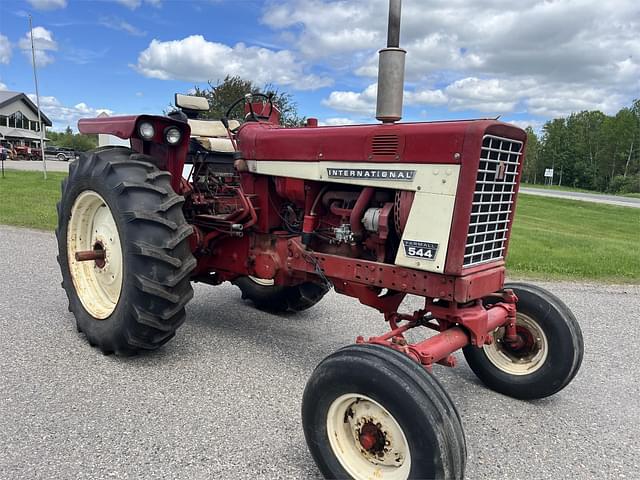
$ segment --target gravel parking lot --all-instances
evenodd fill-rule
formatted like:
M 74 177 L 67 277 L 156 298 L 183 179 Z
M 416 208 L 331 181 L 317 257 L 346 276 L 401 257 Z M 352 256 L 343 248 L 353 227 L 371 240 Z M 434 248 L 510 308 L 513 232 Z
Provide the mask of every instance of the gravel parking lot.
M 56 245 L 53 234 L 0 226 L 0 479 L 142 478 L 225 479 L 319 478 L 305 444 L 300 423 L 300 401 L 305 382 L 316 364 L 324 357 L 361 334 L 374 334 L 386 330 L 381 317 L 355 300 L 332 294 L 312 309 L 296 316 L 280 317 L 257 312 L 241 301 L 238 289 L 227 284 L 216 288 L 197 284 L 195 297 L 188 307 L 188 319 L 174 340 L 157 352 L 133 358 L 106 356 L 91 348 L 76 331 L 64 295 L 55 258 Z M 582 370 L 570 386 L 552 398 L 531 402 L 518 401 L 492 392 L 480 385 L 461 357 L 459 368 L 434 368 L 459 409 L 466 432 L 469 453 L 467 472 L 468 479 L 637 478 L 640 467 L 638 438 L 640 430 L 640 356 L 636 341 L 640 336 L 640 286 L 610 286 L 563 284 L 546 284 L 573 309 L 583 328 L 586 350 Z

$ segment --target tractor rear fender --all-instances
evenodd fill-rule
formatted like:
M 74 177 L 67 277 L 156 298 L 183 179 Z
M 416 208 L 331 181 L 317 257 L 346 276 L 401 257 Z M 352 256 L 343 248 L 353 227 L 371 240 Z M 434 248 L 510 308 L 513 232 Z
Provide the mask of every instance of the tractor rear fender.
M 79 119 L 78 128 L 81 133 L 88 134 L 104 134 L 113 135 L 123 139 L 129 139 L 133 150 L 139 153 L 151 156 L 158 167 L 163 170 L 169 171 L 172 175 L 172 186 L 177 193 L 181 194 L 181 185 L 182 171 L 187 154 L 190 135 L 190 128 L 187 123 L 164 116 L 142 115 L 133 115 L 98 118 Z M 166 134 L 170 128 L 176 128 L 181 132 L 180 140 L 174 144 L 167 142 Z M 144 138 L 141 133 L 140 128 L 144 124 L 152 124 L 153 132 L 148 138 Z

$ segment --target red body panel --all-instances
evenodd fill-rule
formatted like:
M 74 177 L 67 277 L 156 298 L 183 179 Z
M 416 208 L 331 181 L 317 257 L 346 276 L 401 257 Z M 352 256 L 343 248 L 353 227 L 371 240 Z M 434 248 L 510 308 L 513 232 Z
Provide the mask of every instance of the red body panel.
M 80 133 L 89 134 L 111 134 L 123 139 L 132 138 L 138 119 L 145 117 L 144 115 L 132 115 L 128 116 L 105 117 L 80 119 L 78 122 L 78 129 Z
M 319 127 L 283 128 L 267 124 L 250 123 L 244 124 L 238 134 L 238 145 L 245 159 L 262 160 L 323 161 L 368 162 L 448 163 L 459 163 L 453 155 L 461 150 L 466 130 L 476 122 L 463 122 L 412 123 L 398 124 L 381 124 L 331 127 Z M 377 154 L 372 147 L 374 136 L 398 136 L 397 154 L 391 155 Z M 487 125 L 497 122 L 486 121 Z
M 188 124 L 165 116 L 139 115 L 123 116 L 82 119 L 78 120 L 78 128 L 81 133 L 90 134 L 109 134 L 124 139 L 130 139 L 132 149 L 139 153 L 152 156 L 159 168 L 169 171 L 172 175 L 172 186 L 177 193 L 181 193 L 181 179 L 189 142 L 190 128 Z M 167 144 L 164 139 L 164 130 L 170 126 L 174 126 L 181 130 L 182 136 L 180 143 L 174 146 Z M 145 121 L 154 125 L 155 133 L 154 137 L 148 140 L 141 139 L 135 126 Z

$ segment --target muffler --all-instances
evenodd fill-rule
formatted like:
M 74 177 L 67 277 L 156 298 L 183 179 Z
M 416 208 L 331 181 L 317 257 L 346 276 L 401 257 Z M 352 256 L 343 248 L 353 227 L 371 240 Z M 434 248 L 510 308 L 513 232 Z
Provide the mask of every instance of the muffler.
M 399 48 L 401 11 L 401 0 L 390 0 L 389 13 L 387 47 L 379 51 L 379 63 L 376 118 L 385 123 L 392 123 L 398 121 L 402 118 L 403 94 L 406 50 Z

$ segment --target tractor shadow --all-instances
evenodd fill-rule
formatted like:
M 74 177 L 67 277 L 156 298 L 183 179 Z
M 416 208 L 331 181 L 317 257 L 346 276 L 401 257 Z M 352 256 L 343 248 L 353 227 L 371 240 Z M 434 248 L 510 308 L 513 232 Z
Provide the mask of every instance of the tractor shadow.
M 288 314 L 274 314 L 258 310 L 248 301 L 242 300 L 238 288 L 228 285 L 218 287 L 200 286 L 196 288 L 196 295 L 187 307 L 187 319 L 184 326 L 179 330 L 175 340 L 179 340 L 181 336 L 186 337 L 182 343 L 188 343 L 188 351 L 179 354 L 194 355 L 211 355 L 212 346 L 219 346 L 226 351 L 232 346 L 248 352 L 254 352 L 259 356 L 273 357 L 287 366 L 294 366 L 311 371 L 323 358 L 342 346 L 352 343 L 356 336 L 325 335 L 319 331 L 327 330 L 330 324 L 323 301 L 306 311 Z

